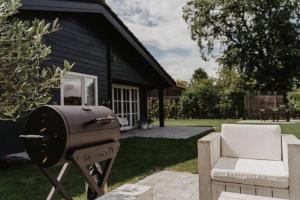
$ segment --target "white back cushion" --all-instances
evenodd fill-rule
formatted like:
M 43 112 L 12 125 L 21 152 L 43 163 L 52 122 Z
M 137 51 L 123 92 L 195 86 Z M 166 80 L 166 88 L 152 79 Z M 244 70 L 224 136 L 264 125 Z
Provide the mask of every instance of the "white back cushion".
M 279 125 L 252 125 L 230 124 L 222 124 L 221 139 L 222 156 L 230 157 L 245 158 L 253 159 L 276 160 L 281 160 L 281 130 Z

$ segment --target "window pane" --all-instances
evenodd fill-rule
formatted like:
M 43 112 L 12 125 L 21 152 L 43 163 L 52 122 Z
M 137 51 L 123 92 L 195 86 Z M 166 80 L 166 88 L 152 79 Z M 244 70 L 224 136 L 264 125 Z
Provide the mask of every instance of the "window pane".
M 95 79 L 91 78 L 86 78 L 86 82 L 85 84 L 87 96 L 87 100 L 86 104 L 89 105 L 96 105 L 95 92 Z
M 125 95 L 126 94 L 124 99 L 126 100 L 124 101 L 129 101 L 129 90 L 127 88 L 125 91 Z
M 82 80 L 81 78 L 71 77 L 65 77 L 63 81 L 64 99 L 64 105 L 82 105 Z
M 121 102 L 118 102 L 118 108 L 117 113 L 123 114 L 122 113 L 122 111 Z
M 134 102 L 132 104 L 132 113 L 137 113 L 137 104 L 138 103 Z
M 137 108 L 138 105 L 136 101 L 135 105 L 135 109 L 134 112 L 137 113 L 138 111 L 138 106 Z
M 118 89 L 118 91 L 117 100 L 121 100 L 121 89 Z
M 123 102 L 123 107 L 124 111 L 123 109 L 124 114 L 128 113 L 127 110 L 126 104 L 127 103 Z
M 114 112 L 117 113 L 116 110 L 117 112 L 117 104 L 118 103 L 114 102 Z
M 135 101 L 135 97 L 134 99 L 135 95 L 134 94 L 135 90 L 131 90 L 131 93 L 132 101 Z
M 117 97 L 117 90 L 118 89 L 114 88 L 114 100 L 115 100 L 119 99 Z

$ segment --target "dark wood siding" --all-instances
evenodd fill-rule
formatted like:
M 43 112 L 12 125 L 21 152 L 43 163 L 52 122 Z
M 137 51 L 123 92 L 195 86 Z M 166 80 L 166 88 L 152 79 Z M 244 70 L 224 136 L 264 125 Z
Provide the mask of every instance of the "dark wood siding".
M 113 58 L 112 67 L 112 77 L 114 80 L 118 80 L 130 82 L 140 85 L 140 84 L 147 85 L 151 85 L 151 82 L 150 77 L 143 73 L 138 70 L 138 67 L 142 68 L 143 64 L 136 63 L 128 61 L 129 59 L 124 58 L 122 54 L 119 52 L 114 51 L 113 54 L 114 60 Z
M 51 46 L 52 51 L 48 60 L 43 64 L 46 66 L 62 66 L 64 61 L 67 60 L 71 63 L 76 63 L 72 70 L 72 71 L 80 73 L 94 75 L 98 77 L 98 99 L 99 105 L 108 100 L 107 81 L 107 44 L 103 35 L 97 33 L 89 23 L 89 18 L 79 17 L 74 14 L 66 14 L 62 15 L 58 13 L 45 14 L 37 12 L 23 12 L 27 19 L 29 19 L 33 16 L 41 19 L 45 19 L 50 22 L 59 17 L 60 30 L 46 36 L 45 41 L 46 44 Z M 56 91 L 54 101 L 59 104 L 60 102 L 60 97 L 59 92 Z
M 148 64 L 141 59 L 140 59 L 139 55 L 135 54 L 133 50 L 128 46 L 120 42 L 118 46 L 113 44 L 112 63 L 112 77 L 114 81 L 127 83 L 128 84 L 132 84 L 138 86 L 142 85 L 147 87 L 154 88 L 158 87 L 162 82 L 161 80 Z
M 95 75 L 98 77 L 98 91 L 99 97 L 98 101 L 100 105 L 102 101 L 107 101 L 107 60 L 107 45 L 101 37 L 97 37 L 94 32 L 84 25 L 84 21 L 79 21 L 70 17 L 60 18 L 60 24 L 61 30 L 48 36 L 46 40 L 47 44 L 51 45 L 52 49 L 52 53 L 49 60 L 48 59 L 47 64 L 61 65 L 65 59 L 72 63 L 76 63 L 72 71 L 86 74 Z
M 0 144 L 0 158 L 1 158 L 7 154 L 15 153 L 24 151 L 24 148 L 22 143 L 18 137 L 22 132 L 24 129 L 24 124 L 25 124 L 24 120 L 21 120 L 21 122 L 4 121 L 0 121 L 0 139 L 1 137 Z

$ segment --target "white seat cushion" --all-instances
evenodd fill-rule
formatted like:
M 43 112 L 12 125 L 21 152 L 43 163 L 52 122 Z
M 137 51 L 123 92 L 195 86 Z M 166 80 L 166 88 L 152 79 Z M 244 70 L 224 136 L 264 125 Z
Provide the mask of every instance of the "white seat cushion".
M 228 157 L 247 158 L 251 159 L 274 160 L 282 160 L 281 141 L 281 130 L 279 125 L 251 125 L 229 124 L 223 124 L 221 134 L 221 142 L 222 156 Z
M 248 159 L 221 157 L 216 163 L 213 168 L 211 174 L 212 179 L 215 180 L 227 182 L 244 184 L 262 186 L 278 188 L 288 188 L 289 184 L 288 172 L 285 167 L 282 161 L 260 160 Z

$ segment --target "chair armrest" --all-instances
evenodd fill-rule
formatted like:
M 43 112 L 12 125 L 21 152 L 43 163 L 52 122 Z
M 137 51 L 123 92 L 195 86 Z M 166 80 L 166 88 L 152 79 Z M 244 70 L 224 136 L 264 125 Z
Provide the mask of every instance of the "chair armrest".
M 212 188 L 211 171 L 213 166 L 220 156 L 220 133 L 214 132 L 198 140 L 198 163 L 199 185 L 199 195 L 200 199 L 209 200 L 213 199 L 212 198 Z
M 290 200 L 296 200 L 300 199 L 300 169 L 299 171 L 300 163 L 300 141 L 296 136 L 292 135 L 282 135 L 282 149 L 283 161 L 285 165 L 285 166 L 288 170 L 289 174 Z
M 204 159 L 208 163 L 210 163 L 210 167 L 214 167 L 213 166 L 215 163 L 220 157 L 221 152 L 220 145 L 220 133 L 218 132 L 214 132 L 198 140 L 198 156 L 201 160 Z

